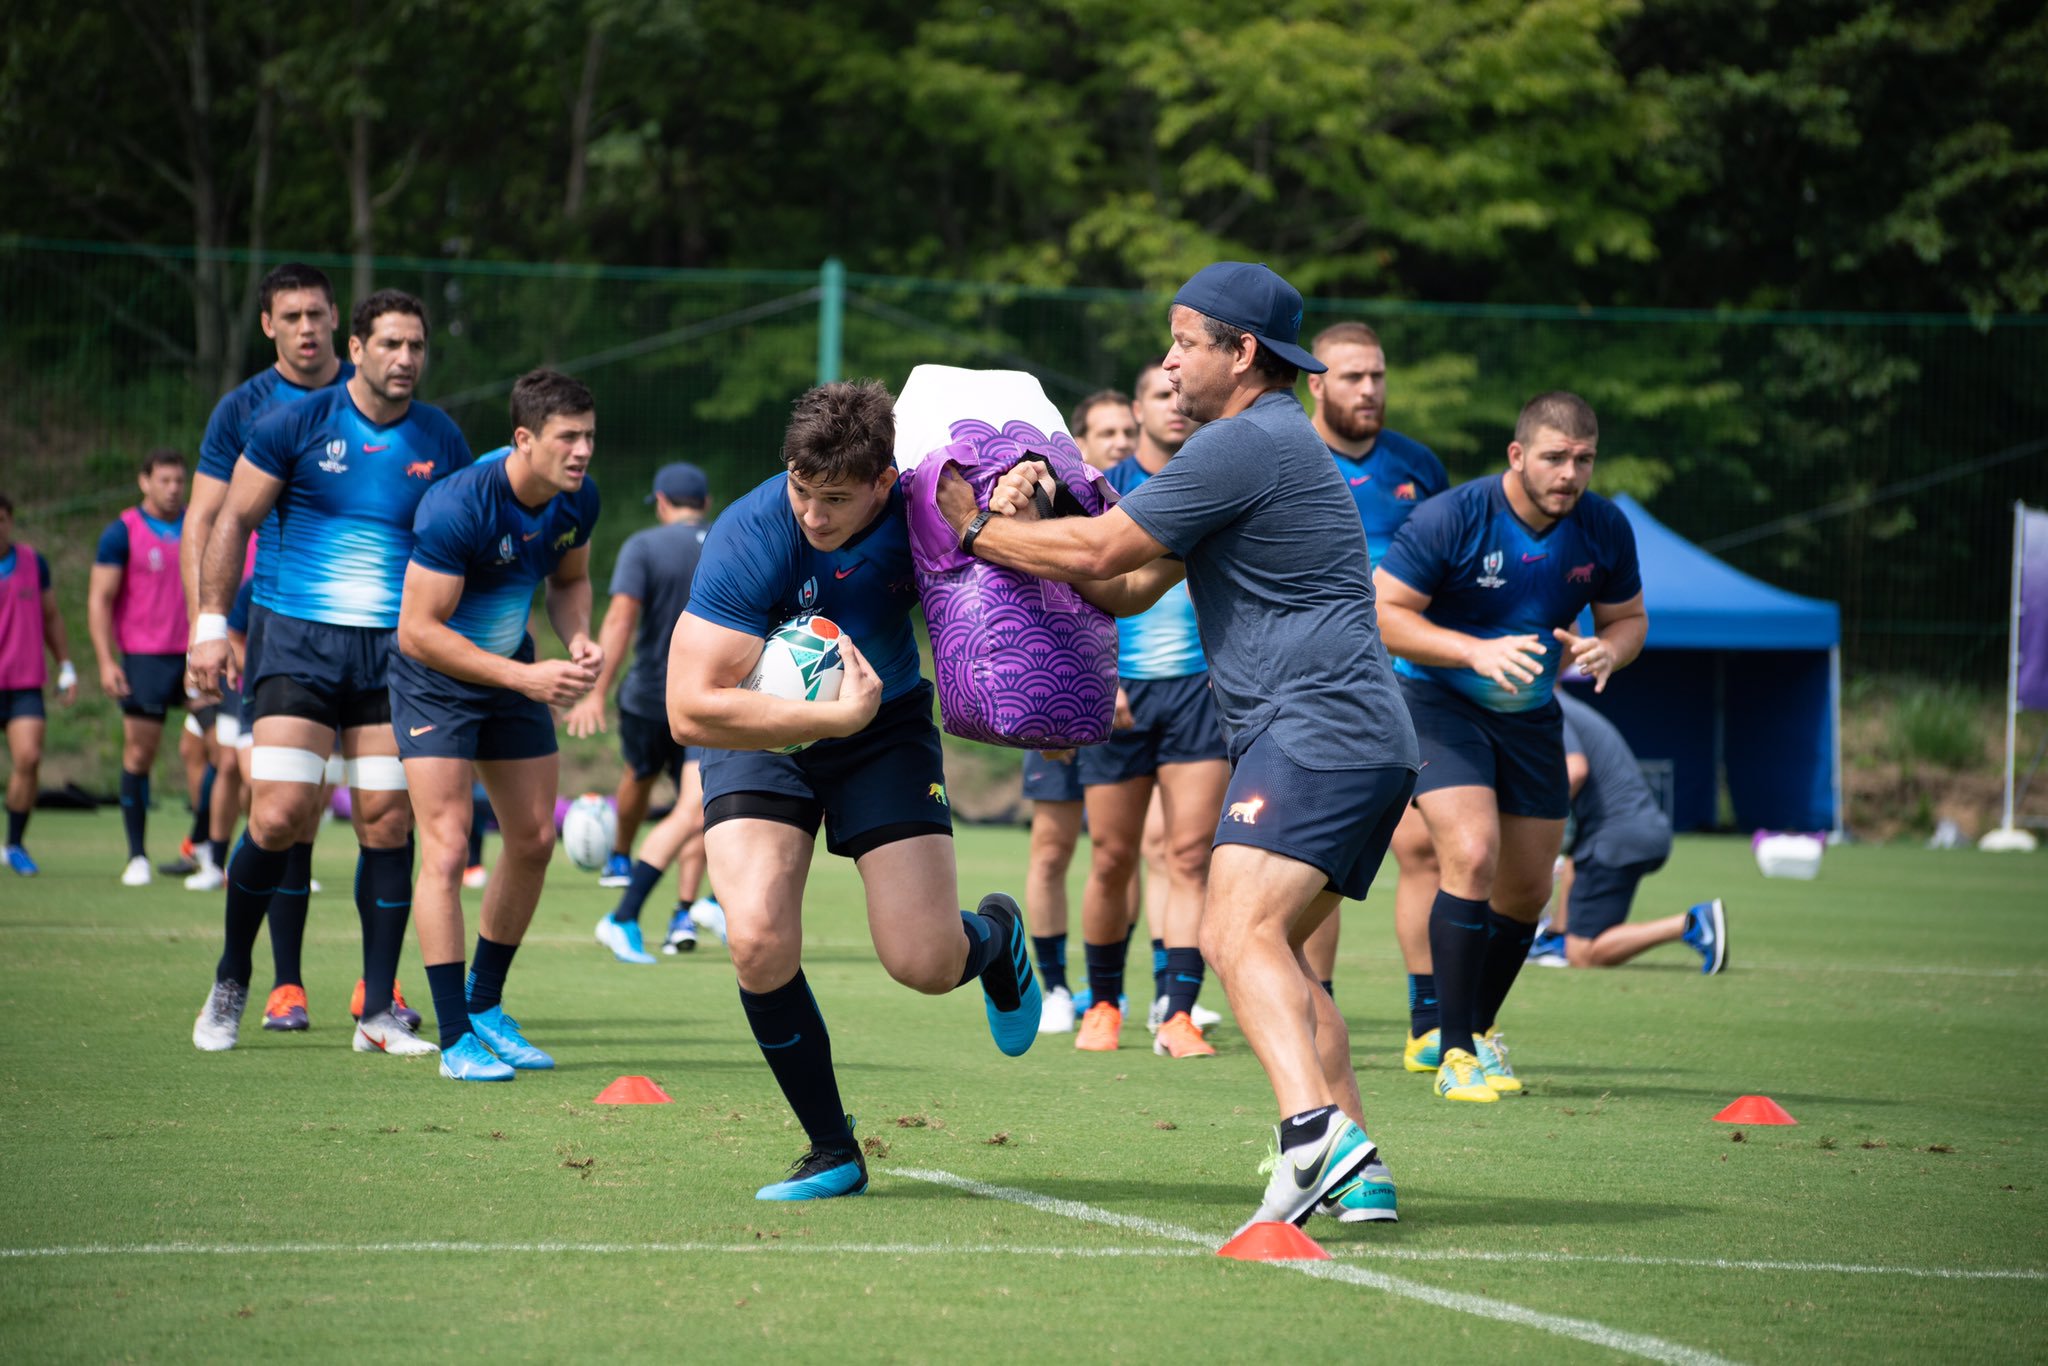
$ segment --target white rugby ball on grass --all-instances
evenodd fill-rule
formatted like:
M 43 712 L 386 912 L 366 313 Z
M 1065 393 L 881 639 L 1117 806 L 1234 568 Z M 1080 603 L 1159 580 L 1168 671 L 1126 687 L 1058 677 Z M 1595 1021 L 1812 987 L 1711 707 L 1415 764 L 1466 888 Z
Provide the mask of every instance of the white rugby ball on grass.
M 840 650 L 841 631 L 836 624 L 826 617 L 810 614 L 788 620 L 769 633 L 754 668 L 739 685 L 745 689 L 788 700 L 817 702 L 836 700 L 845 671 Z M 809 741 L 771 749 L 772 753 L 793 754 L 808 747 Z

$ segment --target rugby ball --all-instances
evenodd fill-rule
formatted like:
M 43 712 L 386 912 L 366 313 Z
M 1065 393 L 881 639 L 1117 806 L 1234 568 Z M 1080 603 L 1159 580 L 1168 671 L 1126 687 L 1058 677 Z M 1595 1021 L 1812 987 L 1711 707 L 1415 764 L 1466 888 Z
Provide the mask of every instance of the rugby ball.
M 608 798 L 596 793 L 584 793 L 571 802 L 561 822 L 561 845 L 575 866 L 587 871 L 601 870 L 612 852 L 616 833 L 616 817 Z
M 743 689 L 795 701 L 831 701 L 837 698 L 844 672 L 839 644 L 841 631 L 833 621 L 820 615 L 808 614 L 787 620 L 768 634 L 754 668 L 740 684 Z M 794 754 L 808 747 L 809 741 L 770 749 L 771 753 Z

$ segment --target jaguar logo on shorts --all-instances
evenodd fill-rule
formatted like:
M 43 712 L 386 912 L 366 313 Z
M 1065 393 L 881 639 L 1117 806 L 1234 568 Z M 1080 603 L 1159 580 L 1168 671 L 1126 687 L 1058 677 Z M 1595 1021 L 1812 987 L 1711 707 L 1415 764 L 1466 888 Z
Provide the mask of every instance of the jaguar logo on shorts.
M 950 806 L 943 783 L 933 783 L 928 786 L 927 798 L 938 802 L 942 805 Z
M 1478 586 L 1492 588 L 1504 586 L 1506 580 L 1499 575 L 1505 561 L 1504 552 L 1494 551 L 1486 554 L 1482 560 L 1483 571 L 1476 581 Z
M 816 577 L 806 579 L 798 594 L 798 608 L 807 610 L 813 606 L 817 599 L 818 590 Z
M 326 457 L 319 462 L 319 468 L 327 472 L 337 474 L 345 472 L 348 467 L 343 460 L 347 450 L 347 442 L 338 438 L 327 442 L 325 449 Z
M 1231 821 L 1254 826 L 1265 803 L 1263 797 L 1255 797 L 1245 800 L 1231 803 L 1227 810 L 1226 818 Z

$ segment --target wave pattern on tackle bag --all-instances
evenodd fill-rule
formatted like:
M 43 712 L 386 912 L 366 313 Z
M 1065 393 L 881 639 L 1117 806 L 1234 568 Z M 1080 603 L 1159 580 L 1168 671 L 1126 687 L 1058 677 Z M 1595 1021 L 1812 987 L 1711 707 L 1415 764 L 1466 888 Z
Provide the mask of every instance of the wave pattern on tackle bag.
M 1116 496 L 1063 432 L 1044 433 L 1022 420 L 996 426 L 976 418 L 951 423 L 952 444 L 931 453 L 907 474 L 910 539 L 916 576 L 932 640 L 943 729 L 957 737 L 1017 748 L 1056 749 L 1103 742 L 1110 734 L 1116 685 L 1117 635 L 1114 619 L 1083 600 L 1073 587 L 991 564 L 959 551 L 955 535 L 936 508 L 938 475 L 950 464 L 966 478 L 983 507 L 1000 476 L 1026 456 L 1040 457 L 1091 517 L 1113 505 Z

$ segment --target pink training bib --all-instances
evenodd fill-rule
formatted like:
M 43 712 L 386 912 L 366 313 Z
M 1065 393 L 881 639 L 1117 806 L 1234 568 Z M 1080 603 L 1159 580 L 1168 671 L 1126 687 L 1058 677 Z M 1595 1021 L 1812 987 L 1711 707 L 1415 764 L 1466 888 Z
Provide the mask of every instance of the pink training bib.
M 42 688 L 47 680 L 39 562 L 35 551 L 27 543 L 15 542 L 15 568 L 0 584 L 0 690 Z
M 124 509 L 120 517 L 129 532 L 129 556 L 114 611 L 115 641 L 125 654 L 184 654 L 189 633 L 180 571 L 177 539 L 159 537 L 138 506 Z

